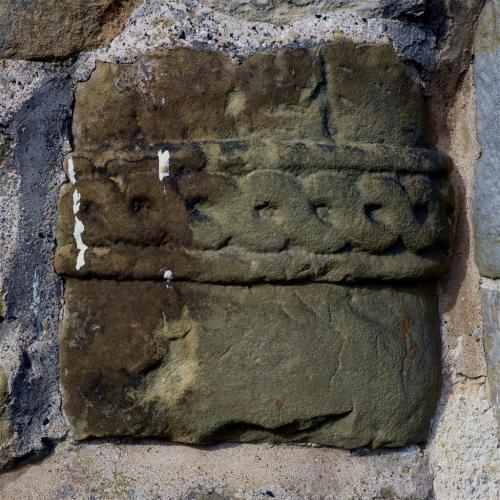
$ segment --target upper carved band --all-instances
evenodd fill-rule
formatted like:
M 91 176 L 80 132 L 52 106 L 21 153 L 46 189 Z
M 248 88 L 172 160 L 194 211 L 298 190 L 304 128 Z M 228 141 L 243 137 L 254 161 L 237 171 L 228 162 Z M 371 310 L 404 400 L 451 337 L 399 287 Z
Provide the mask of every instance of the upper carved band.
M 366 145 L 339 146 L 301 143 L 251 143 L 244 141 L 214 141 L 163 146 L 162 151 L 169 151 L 169 172 L 163 180 L 158 175 L 158 159 L 127 160 L 116 159 L 99 168 L 86 159 L 73 158 L 75 184 L 66 186 L 61 198 L 60 246 L 56 262 L 59 271 L 67 275 L 159 279 L 167 269 L 177 278 L 214 282 L 282 281 L 304 279 L 331 281 L 379 278 L 391 279 L 414 278 L 436 274 L 442 269 L 450 234 L 449 199 L 442 177 L 446 162 L 436 153 L 425 150 Z M 74 207 L 75 191 L 79 202 L 78 218 L 84 229 L 82 240 L 87 248 L 85 265 L 76 270 L 78 249 L 74 236 Z

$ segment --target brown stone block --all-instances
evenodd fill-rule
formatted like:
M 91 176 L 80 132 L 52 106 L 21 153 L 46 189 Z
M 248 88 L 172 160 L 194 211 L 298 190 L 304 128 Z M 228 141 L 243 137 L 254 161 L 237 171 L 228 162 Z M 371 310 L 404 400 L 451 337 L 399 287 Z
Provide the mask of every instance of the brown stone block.
M 18 59 L 54 59 L 66 57 L 78 52 L 91 49 L 108 43 L 120 33 L 133 10 L 140 4 L 139 0 L 101 0 L 97 1 L 79 0 L 62 1 L 58 0 L 10 0 L 1 2 L 0 9 L 0 57 Z
M 364 446 L 399 446 L 424 440 L 438 393 L 438 357 L 436 299 L 429 287 L 350 287 L 326 284 L 295 286 L 262 285 L 249 287 L 178 283 L 86 281 L 67 281 L 65 317 L 61 341 L 61 363 L 66 412 L 77 438 L 120 436 L 165 437 L 178 442 L 203 443 L 218 441 L 303 441 L 353 448 Z
M 431 280 L 445 269 L 453 215 L 450 190 L 446 178 L 449 160 L 424 146 L 423 98 L 415 72 L 398 60 L 390 46 L 341 43 L 328 46 L 255 55 L 238 63 L 223 54 L 177 49 L 144 56 L 131 65 L 98 64 L 90 79 L 77 89 L 73 126 L 74 150 L 66 165 L 69 182 L 61 191 L 56 270 L 67 278 L 65 316 L 60 346 L 66 412 L 77 438 L 121 436 L 158 437 L 189 443 L 232 441 L 310 442 L 352 448 L 363 446 L 398 446 L 424 441 L 438 393 L 439 354 L 435 294 Z
M 328 113 L 329 126 L 332 135 L 340 141 L 353 141 L 407 145 L 422 144 L 425 135 L 424 104 L 419 82 L 412 70 L 400 62 L 390 45 L 384 45 L 369 49 L 364 45 L 352 46 L 347 51 L 341 43 L 327 46 L 322 49 L 326 78 L 328 82 L 327 91 L 329 104 Z
M 73 127 L 75 151 L 94 160 L 100 165 L 109 159 L 135 155 L 149 145 L 193 141 L 238 139 L 244 138 L 323 141 L 370 143 L 415 146 L 421 145 L 425 130 L 423 98 L 416 73 L 398 60 L 391 47 L 384 45 L 356 45 L 347 41 L 312 50 L 301 49 L 253 55 L 238 65 L 222 54 L 180 49 L 173 49 L 145 56 L 138 63 L 118 65 L 99 62 L 89 81 L 82 84 L 77 91 Z

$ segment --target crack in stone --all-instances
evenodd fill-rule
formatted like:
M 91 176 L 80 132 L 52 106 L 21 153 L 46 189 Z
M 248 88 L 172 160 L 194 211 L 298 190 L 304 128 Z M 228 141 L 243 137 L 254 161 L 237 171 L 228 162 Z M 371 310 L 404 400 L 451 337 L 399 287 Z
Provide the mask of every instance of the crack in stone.
M 244 434 L 248 432 L 269 434 L 290 440 L 301 440 L 306 439 L 308 434 L 318 431 L 325 427 L 336 423 L 348 417 L 353 412 L 352 408 L 345 412 L 332 414 L 320 415 L 303 420 L 295 420 L 276 427 L 264 426 L 245 421 L 234 421 L 226 423 L 220 427 L 211 431 L 210 434 L 204 436 L 203 441 L 207 442 L 224 440 L 231 441 L 238 438 L 239 435 Z

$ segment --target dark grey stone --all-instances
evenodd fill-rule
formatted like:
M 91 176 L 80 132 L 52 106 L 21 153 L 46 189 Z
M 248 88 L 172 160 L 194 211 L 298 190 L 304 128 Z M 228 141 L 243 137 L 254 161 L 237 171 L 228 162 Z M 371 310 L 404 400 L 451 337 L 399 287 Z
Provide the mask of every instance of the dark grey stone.
M 481 17 L 476 43 L 475 64 L 475 71 L 477 102 L 477 132 L 482 151 L 477 168 L 475 183 L 474 212 L 475 239 L 476 249 L 476 260 L 481 274 L 490 278 L 500 278 L 500 272 L 500 121 L 498 117 L 500 106 L 500 47 L 498 43 L 498 14 L 500 10 L 500 2 L 490 0 L 486 5 Z
M 6 168 L 18 174 L 21 180 L 20 191 L 21 212 L 16 250 L 5 280 L 7 313 L 0 325 L 0 338 L 6 343 L 14 335 L 20 356 L 17 373 L 12 380 L 9 413 L 14 429 L 13 456 L 22 456 L 35 450 L 44 450 L 48 439 L 60 438 L 66 433 L 66 423 L 61 411 L 61 395 L 59 389 L 59 377 L 57 335 L 60 313 L 62 281 L 54 272 L 52 263 L 55 240 L 54 228 L 57 218 L 57 195 L 62 179 L 62 145 L 68 134 L 68 126 L 72 103 L 71 80 L 64 76 L 56 77 L 46 82 L 18 112 L 9 127 L 9 133 L 16 139 L 12 160 Z

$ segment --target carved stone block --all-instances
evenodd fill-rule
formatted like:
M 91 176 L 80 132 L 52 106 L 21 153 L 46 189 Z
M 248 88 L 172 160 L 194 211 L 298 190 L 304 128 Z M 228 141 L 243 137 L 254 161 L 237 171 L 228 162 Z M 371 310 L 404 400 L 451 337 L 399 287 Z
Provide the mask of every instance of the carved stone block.
M 444 270 L 450 232 L 451 203 L 446 181 L 447 159 L 425 147 L 425 112 L 417 76 L 397 59 L 390 47 L 340 43 L 315 49 L 258 54 L 238 64 L 221 54 L 178 49 L 146 57 L 128 65 L 98 64 L 90 80 L 78 88 L 73 122 L 74 152 L 67 162 L 68 182 L 61 192 L 56 270 L 67 278 L 65 316 L 61 340 L 61 359 L 66 411 L 77 438 L 101 436 L 163 436 L 179 442 L 248 441 L 306 441 L 352 448 L 362 446 L 399 446 L 424 440 L 438 392 L 438 329 L 432 278 Z
M 366 147 L 347 148 L 323 144 L 285 143 L 255 143 L 241 141 L 167 145 L 172 166 L 168 181 L 159 182 L 158 160 L 123 161 L 113 160 L 100 168 L 79 157 L 72 160 L 78 187 L 68 184 L 61 195 L 60 249 L 55 264 L 65 275 L 136 279 L 160 279 L 166 270 L 172 270 L 176 278 L 205 282 L 224 282 L 287 281 L 301 279 L 332 281 L 375 278 L 394 279 L 434 276 L 442 270 L 449 230 L 446 198 L 439 179 L 441 165 L 435 158 L 420 152 L 399 155 L 398 171 L 381 169 L 393 150 L 375 146 L 365 167 L 362 160 L 370 154 Z M 75 188 L 78 192 L 80 207 L 78 217 L 85 229 L 85 265 L 76 270 L 75 263 L 78 250 L 73 236 Z M 380 163 L 370 166 L 375 157 Z M 341 166 L 343 159 L 349 168 Z

